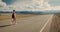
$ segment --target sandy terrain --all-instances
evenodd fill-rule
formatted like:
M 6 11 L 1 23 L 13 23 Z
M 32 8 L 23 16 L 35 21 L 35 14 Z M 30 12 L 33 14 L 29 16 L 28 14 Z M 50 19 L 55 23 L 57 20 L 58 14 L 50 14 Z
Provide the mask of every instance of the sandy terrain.
M 35 16 L 37 15 L 31 14 L 16 14 L 16 18 L 21 18 L 28 17 Z M 11 19 L 11 14 L 4 14 L 0 15 L 0 22 L 2 20 Z
M 60 14 L 55 14 L 53 17 L 50 28 L 50 32 L 60 32 Z

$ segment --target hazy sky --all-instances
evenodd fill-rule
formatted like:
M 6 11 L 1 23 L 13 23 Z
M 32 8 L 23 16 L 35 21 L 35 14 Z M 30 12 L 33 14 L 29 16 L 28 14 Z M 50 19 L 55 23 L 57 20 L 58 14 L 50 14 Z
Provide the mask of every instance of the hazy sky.
M 46 10 L 60 10 L 60 0 L 0 0 L 0 10 L 13 10 L 13 9 L 21 11 L 20 10 L 26 11 L 25 10 L 31 11 L 29 10 L 33 11 L 37 11 Z

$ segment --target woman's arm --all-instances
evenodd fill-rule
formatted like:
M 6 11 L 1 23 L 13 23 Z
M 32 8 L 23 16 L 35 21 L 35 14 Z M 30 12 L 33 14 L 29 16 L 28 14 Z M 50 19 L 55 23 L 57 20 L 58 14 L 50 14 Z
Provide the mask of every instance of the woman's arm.
M 16 19 L 16 14 L 14 14 L 14 15 Z

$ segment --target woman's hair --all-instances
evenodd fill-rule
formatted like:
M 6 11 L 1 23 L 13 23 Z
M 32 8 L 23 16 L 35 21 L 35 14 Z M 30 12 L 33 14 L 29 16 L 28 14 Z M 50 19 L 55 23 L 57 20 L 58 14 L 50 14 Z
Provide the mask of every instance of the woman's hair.
M 15 12 L 15 10 L 12 11 Z

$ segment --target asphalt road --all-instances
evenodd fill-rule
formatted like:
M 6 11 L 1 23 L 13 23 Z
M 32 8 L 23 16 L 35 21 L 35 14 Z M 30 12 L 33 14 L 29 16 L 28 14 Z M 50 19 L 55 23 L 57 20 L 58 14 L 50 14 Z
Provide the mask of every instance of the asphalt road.
M 11 20 L 8 20 L 0 21 L 0 32 L 43 32 L 44 31 L 45 32 L 44 28 L 45 30 L 47 25 L 48 28 L 48 23 L 49 23 L 53 16 L 54 15 L 36 15 L 38 16 L 34 16 L 25 18 L 17 19 L 17 24 L 15 25 L 11 25 Z

